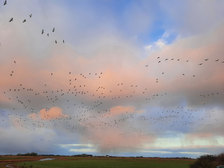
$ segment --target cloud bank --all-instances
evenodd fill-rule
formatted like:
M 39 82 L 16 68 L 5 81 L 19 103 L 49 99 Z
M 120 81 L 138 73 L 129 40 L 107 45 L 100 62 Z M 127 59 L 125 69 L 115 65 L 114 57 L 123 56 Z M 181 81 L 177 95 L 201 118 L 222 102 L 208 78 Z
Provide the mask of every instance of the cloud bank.
M 130 153 L 160 149 L 156 144 L 160 142 L 162 150 L 177 150 L 183 147 L 190 150 L 199 144 L 194 142 L 200 140 L 202 135 L 206 142 L 198 151 L 179 151 L 183 152 L 206 152 L 207 149 L 216 148 L 215 142 L 219 141 L 220 145 L 223 149 L 223 141 L 216 138 L 224 138 L 223 123 L 224 78 L 222 73 L 224 69 L 223 29 L 224 21 L 221 16 L 223 9 L 222 2 L 214 1 L 203 1 L 201 10 L 196 10 L 200 2 L 187 1 L 181 2 L 181 8 L 166 3 L 162 1 L 150 3 L 146 1 L 134 1 L 123 6 L 121 11 L 116 8 L 118 4 L 111 2 L 98 2 L 102 7 L 99 11 L 92 3 L 82 2 L 75 2 L 69 5 L 65 2 L 60 1 L 56 2 L 50 1 L 43 4 L 38 1 L 29 2 L 25 0 L 21 2 L 10 2 L 5 8 L 1 7 L 0 24 L 1 47 L 0 54 L 0 107 L 1 111 L 0 140 L 1 144 L 0 148 L 3 153 L 39 151 L 44 153 L 62 151 L 60 144 L 77 144 L 81 143 L 94 145 L 89 152 L 118 154 L 124 152 Z M 155 41 L 148 43 L 144 40 L 148 34 L 153 34 L 156 20 L 164 23 L 164 31 Z M 161 137 L 175 136 L 178 140 L 183 139 L 177 147 L 171 146 L 167 148 Z M 89 150 L 83 149 L 65 148 L 69 151 L 84 152 Z M 170 41 L 169 37 L 174 33 L 176 37 Z M 13 16 L 15 21 L 9 23 L 9 18 Z M 19 139 L 15 142 L 14 135 L 18 135 Z M 21 23 L 24 18 L 28 19 L 26 23 Z M 154 6 L 158 9 L 148 12 Z M 207 24 L 207 17 L 212 23 Z M 117 11 L 122 18 L 118 19 Z M 162 18 L 166 15 L 166 23 Z M 78 10 L 79 7 L 87 10 Z M 29 19 L 30 13 L 34 15 Z M 110 8 L 110 3 L 115 9 Z M 106 16 L 101 16 L 104 11 Z M 124 22 L 124 27 L 119 23 Z M 173 140 L 168 138 L 169 143 Z M 53 149 L 58 146 L 57 151 Z M 94 25 L 91 29 L 89 25 Z M 55 32 L 51 31 L 55 27 Z M 31 130 L 36 130 L 34 134 Z M 180 133 L 183 137 L 179 137 Z

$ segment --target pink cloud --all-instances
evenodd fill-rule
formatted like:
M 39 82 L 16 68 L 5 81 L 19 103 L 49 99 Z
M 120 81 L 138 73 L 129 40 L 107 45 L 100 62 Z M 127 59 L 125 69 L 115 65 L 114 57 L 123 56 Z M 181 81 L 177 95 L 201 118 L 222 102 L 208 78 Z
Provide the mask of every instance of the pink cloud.
M 137 109 L 133 106 L 115 106 L 111 108 L 110 109 L 109 113 L 107 113 L 103 116 L 110 117 L 111 117 L 123 114 L 134 113 L 141 113 L 144 111 L 140 110 L 135 110 Z
M 112 107 L 110 110 L 111 113 L 115 115 L 118 115 L 124 113 L 130 113 L 128 112 L 133 113 L 135 110 L 136 109 L 132 106 L 115 106 L 117 107 Z
M 62 113 L 62 109 L 58 107 L 53 107 L 48 110 L 46 109 L 39 110 L 41 111 L 37 114 L 35 113 L 30 114 L 29 117 L 33 119 L 37 119 L 39 118 L 43 120 L 52 120 L 56 119 L 65 118 L 69 116 Z

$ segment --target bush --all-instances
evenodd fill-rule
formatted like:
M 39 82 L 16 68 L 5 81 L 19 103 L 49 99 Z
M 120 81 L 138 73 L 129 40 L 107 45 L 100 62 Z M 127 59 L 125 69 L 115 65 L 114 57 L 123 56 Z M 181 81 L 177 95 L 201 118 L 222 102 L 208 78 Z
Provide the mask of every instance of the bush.
M 218 161 L 219 165 L 224 165 L 224 153 L 219 155 L 218 156 Z
M 222 154 L 218 156 L 208 155 L 206 155 L 202 156 L 196 160 L 196 162 L 189 167 L 192 168 L 214 168 L 218 165 L 219 165 L 223 164 L 224 154 Z

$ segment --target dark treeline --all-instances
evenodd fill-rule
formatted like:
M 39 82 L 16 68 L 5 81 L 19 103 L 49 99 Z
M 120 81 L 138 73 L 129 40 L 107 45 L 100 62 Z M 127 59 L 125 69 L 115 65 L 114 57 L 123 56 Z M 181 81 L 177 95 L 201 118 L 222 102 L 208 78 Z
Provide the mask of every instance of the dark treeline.
M 71 155 L 74 157 L 95 157 L 93 155 L 87 154 L 81 154 L 77 155 Z
M 38 156 L 38 154 L 34 152 L 30 152 L 32 153 L 26 153 L 24 154 L 18 153 L 17 156 Z
M 224 165 L 224 153 L 221 154 L 216 156 L 212 155 L 206 155 L 202 156 L 196 160 L 197 161 L 193 163 L 195 164 L 192 164 L 190 168 L 215 168 L 215 167 L 220 165 Z
M 25 154 L 18 153 L 17 156 L 60 156 L 62 155 L 48 154 L 40 154 L 33 152 L 29 153 L 23 153 Z

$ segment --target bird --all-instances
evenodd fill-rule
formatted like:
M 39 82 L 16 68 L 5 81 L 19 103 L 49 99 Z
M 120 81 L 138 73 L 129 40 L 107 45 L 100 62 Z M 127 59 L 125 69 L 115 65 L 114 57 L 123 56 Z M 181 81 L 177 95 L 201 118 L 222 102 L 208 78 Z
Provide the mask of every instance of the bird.
M 13 18 L 12 18 L 8 21 L 11 22 L 13 21 Z
M 26 19 L 24 19 L 23 22 L 24 24 L 26 21 Z
M 57 44 L 57 40 L 55 40 L 55 44 Z
M 32 14 L 30 14 L 29 16 L 31 19 L 32 15 Z
M 7 0 L 5 0 L 4 3 L 5 6 L 7 4 Z
M 54 29 L 53 27 L 52 32 L 55 32 L 55 28 Z
M 44 34 L 44 30 L 43 28 L 41 34 Z

